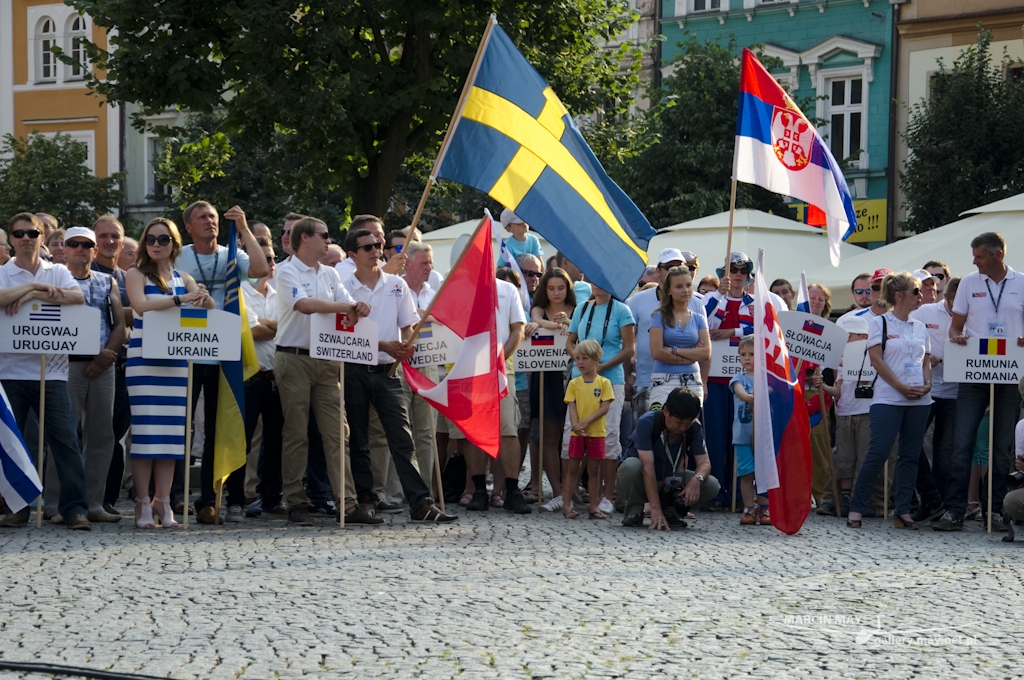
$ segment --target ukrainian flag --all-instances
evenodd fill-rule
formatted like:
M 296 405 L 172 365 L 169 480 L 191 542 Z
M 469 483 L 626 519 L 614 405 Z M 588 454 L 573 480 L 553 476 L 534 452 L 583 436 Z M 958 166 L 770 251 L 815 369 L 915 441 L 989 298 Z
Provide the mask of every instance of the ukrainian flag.
M 242 352 L 240 361 L 222 361 L 219 382 L 213 473 L 215 490 L 220 488 L 233 471 L 244 466 L 246 462 L 246 448 L 244 410 L 244 382 L 259 370 L 254 342 L 240 289 L 240 281 L 237 266 L 237 232 L 234 221 L 229 221 L 228 258 L 226 277 L 224 310 L 240 316 L 240 330 L 242 337 Z
M 619 299 L 626 299 L 645 269 L 647 243 L 655 233 L 650 224 L 624 192 L 608 177 L 557 96 L 494 21 L 484 38 L 478 70 L 470 75 L 461 112 L 456 113 L 433 175 L 475 187 L 515 212 L 583 271 L 589 279 Z
M 207 328 L 207 309 L 188 308 L 180 308 L 180 327 L 185 328 Z

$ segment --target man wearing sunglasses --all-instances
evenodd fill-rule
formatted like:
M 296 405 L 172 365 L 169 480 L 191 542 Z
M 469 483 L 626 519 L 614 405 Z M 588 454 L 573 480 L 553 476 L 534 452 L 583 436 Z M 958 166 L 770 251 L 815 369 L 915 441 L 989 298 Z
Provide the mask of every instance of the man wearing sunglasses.
M 944 262 L 936 260 L 931 260 L 924 265 L 923 269 L 928 271 L 935 279 L 936 283 L 936 298 L 941 300 L 946 286 L 951 279 L 951 273 L 949 268 Z
M 354 216 L 348 228 L 349 232 L 362 229 L 369 230 L 381 247 L 378 253 L 378 259 L 384 258 L 386 242 L 383 222 L 378 216 L 367 214 Z M 378 267 L 385 273 L 400 276 L 404 273 L 408 256 L 403 252 L 395 252 L 393 247 L 391 257 Z M 343 282 L 356 271 L 356 265 L 350 256 L 334 267 Z
M 867 289 L 868 303 L 865 307 L 858 307 L 844 314 L 840 319 L 855 316 L 862 317 L 866 320 L 871 320 L 872 314 L 876 316 L 884 315 L 887 310 L 887 306 L 881 295 L 882 285 L 884 278 L 893 272 L 886 268 L 879 268 L 870 277 L 870 282 Z M 862 290 L 859 283 L 869 275 L 863 275 L 855 279 L 853 289 L 859 306 L 861 296 L 857 295 L 857 290 Z
M 868 308 L 872 303 L 871 274 L 867 273 L 863 273 L 855 278 L 851 284 L 851 289 L 854 299 L 854 304 L 848 311 L 862 310 Z
M 53 304 L 84 304 L 85 296 L 67 267 L 42 260 L 40 256 L 43 240 L 43 225 L 35 215 L 26 212 L 15 215 L 10 221 L 8 231 L 14 254 L 11 260 L 0 267 L 0 307 L 14 314 L 22 305 L 37 301 Z M 44 425 L 44 437 L 54 460 L 61 487 L 58 510 L 69 529 L 90 530 L 85 480 L 85 469 L 72 405 L 67 387 L 68 373 L 67 354 L 48 356 L 45 396 L 47 407 Z M 38 406 L 40 394 L 40 370 L 38 356 L 26 354 L 0 354 L 0 375 L 18 427 L 24 431 L 30 411 Z M 16 513 L 8 513 L 0 522 L 0 527 L 24 527 L 28 524 L 29 511 L 27 507 Z

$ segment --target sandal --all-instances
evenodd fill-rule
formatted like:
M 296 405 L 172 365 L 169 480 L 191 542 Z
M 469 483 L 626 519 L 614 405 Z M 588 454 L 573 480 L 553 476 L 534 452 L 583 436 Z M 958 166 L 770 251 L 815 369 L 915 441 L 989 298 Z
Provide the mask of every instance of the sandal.
M 964 518 L 965 521 L 981 521 L 983 518 L 983 514 L 982 507 L 980 502 L 969 502 L 967 508 Z
M 599 510 L 595 511 L 589 511 L 589 518 L 598 520 L 607 519 L 607 515 Z
M 500 508 L 504 507 L 504 500 L 500 494 L 492 494 L 490 499 L 490 503 L 491 507 L 496 508 Z
M 850 520 L 848 519 L 846 524 L 848 528 L 853 528 L 858 529 L 862 527 L 862 523 L 861 520 Z
M 473 493 L 466 492 L 459 498 L 458 505 L 465 507 L 470 503 L 473 497 Z
M 579 517 L 579 512 L 574 510 L 570 510 L 569 512 L 563 513 L 565 519 L 575 519 Z

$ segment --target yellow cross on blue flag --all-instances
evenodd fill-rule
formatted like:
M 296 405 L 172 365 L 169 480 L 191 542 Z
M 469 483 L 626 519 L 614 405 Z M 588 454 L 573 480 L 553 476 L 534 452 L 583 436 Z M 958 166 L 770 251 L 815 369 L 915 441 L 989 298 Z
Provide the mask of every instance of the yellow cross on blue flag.
M 646 248 L 655 231 L 633 202 L 607 175 L 557 96 L 499 26 L 493 25 L 485 35 L 478 69 L 471 73 L 461 112 L 457 112 L 436 166 L 435 176 L 475 187 L 513 211 L 573 262 L 591 281 L 621 300 L 627 297 L 643 273 L 647 263 Z

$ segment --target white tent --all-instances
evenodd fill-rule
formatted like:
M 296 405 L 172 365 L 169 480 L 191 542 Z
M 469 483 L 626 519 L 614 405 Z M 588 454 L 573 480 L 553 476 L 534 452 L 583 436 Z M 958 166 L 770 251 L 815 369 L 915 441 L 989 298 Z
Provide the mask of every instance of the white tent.
M 765 249 L 765 274 L 769 284 L 776 278 L 785 278 L 797 286 L 801 270 L 815 269 L 829 263 L 828 240 L 822 229 L 811 227 L 792 220 L 756 210 L 737 210 L 735 214 L 732 250 L 746 253 L 752 259 L 756 259 L 758 247 Z M 692 251 L 698 255 L 701 265 L 700 277 L 715 274 L 714 270 L 723 266 L 726 254 L 729 213 L 724 212 L 678 224 L 663 230 L 651 240 L 647 249 L 651 263 L 655 262 L 662 249 L 670 247 Z M 843 243 L 841 249 L 842 260 L 851 259 L 867 250 L 853 244 Z
M 1016 269 L 1024 268 L 1024 201 L 1024 193 L 964 212 L 965 218 L 952 223 L 849 258 L 844 257 L 840 267 L 823 266 L 807 271 L 808 282 L 821 282 L 831 289 L 833 294 L 833 309 L 844 309 L 853 303 L 850 286 L 855 276 L 884 267 L 896 271 L 911 271 L 921 268 L 927 261 L 936 260 L 946 262 L 954 276 L 962 276 L 976 270 L 970 245 L 972 239 L 982 233 L 992 231 L 1000 233 L 1007 242 L 1007 264 Z

